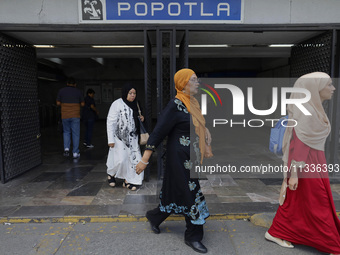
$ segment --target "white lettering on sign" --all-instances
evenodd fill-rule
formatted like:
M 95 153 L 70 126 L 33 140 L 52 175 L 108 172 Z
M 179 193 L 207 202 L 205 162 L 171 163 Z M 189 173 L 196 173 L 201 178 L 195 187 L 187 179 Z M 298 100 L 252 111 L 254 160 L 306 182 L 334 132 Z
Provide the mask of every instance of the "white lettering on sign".
M 187 2 L 183 4 L 189 6 L 189 16 L 192 16 L 192 6 L 196 5 L 195 6 L 197 5 L 197 3 L 191 2 Z
M 183 2 L 183 6 L 178 2 L 171 2 L 167 4 L 168 16 L 179 16 L 185 12 L 185 14 L 192 17 L 194 12 L 202 17 L 213 16 L 222 16 L 225 12 L 226 16 L 230 16 L 230 4 L 226 3 L 219 3 L 216 7 L 216 13 L 209 12 L 205 12 L 204 7 L 204 3 L 200 3 L 200 5 L 196 2 Z M 149 15 L 149 11 L 151 12 L 151 16 L 155 16 L 156 11 L 163 11 L 165 7 L 163 2 L 152 2 L 151 4 L 146 2 L 136 2 L 133 9 L 136 16 L 145 16 Z M 118 2 L 117 4 L 118 16 L 122 16 L 123 12 L 131 11 L 131 4 L 127 2 Z
M 213 16 L 213 13 L 204 13 L 204 3 L 201 3 L 201 16 Z
M 179 3 L 169 3 L 168 8 L 168 12 L 169 16 L 179 16 L 181 13 L 181 7 Z M 177 13 L 173 13 L 171 12 L 171 8 L 173 6 L 177 6 Z M 172 9 L 176 9 L 174 8 L 172 8 Z
M 131 6 L 129 3 L 125 2 L 118 2 L 118 16 L 121 16 L 121 11 L 126 11 L 130 10 Z M 124 6 L 126 7 L 123 7 Z
M 147 4 L 142 2 L 139 2 L 135 4 L 135 12 L 136 16 L 146 16 L 148 12 Z M 142 9 L 144 6 L 144 12 L 140 13 L 138 11 L 138 7 L 141 6 L 143 7 L 139 9 Z
M 164 8 L 164 4 L 160 2 L 154 2 L 156 3 L 151 3 L 151 12 L 152 14 L 150 15 L 154 16 L 156 10 L 157 11 L 162 11 Z
M 219 3 L 217 7 L 217 16 L 220 16 L 220 12 L 222 11 L 226 11 L 227 12 L 227 16 L 230 16 L 230 5 L 227 3 Z M 222 6 L 227 6 L 223 8 Z

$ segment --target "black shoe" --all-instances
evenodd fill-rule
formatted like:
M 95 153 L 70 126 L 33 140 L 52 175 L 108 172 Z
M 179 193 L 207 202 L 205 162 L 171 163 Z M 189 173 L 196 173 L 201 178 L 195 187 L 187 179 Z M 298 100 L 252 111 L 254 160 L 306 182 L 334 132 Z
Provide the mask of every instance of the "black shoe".
M 67 150 L 65 150 L 63 154 L 63 156 L 68 157 L 69 157 L 69 151 Z
M 191 247 L 194 251 L 201 253 L 207 253 L 208 250 L 207 249 L 200 241 L 185 241 L 185 245 L 186 244 Z
M 160 234 L 160 231 L 159 226 L 153 225 L 150 220 L 148 215 L 148 211 L 146 214 L 146 218 L 147 218 L 150 224 L 151 230 L 156 234 Z
M 116 186 L 116 181 L 114 176 L 108 175 L 108 180 L 109 186 L 114 187 Z

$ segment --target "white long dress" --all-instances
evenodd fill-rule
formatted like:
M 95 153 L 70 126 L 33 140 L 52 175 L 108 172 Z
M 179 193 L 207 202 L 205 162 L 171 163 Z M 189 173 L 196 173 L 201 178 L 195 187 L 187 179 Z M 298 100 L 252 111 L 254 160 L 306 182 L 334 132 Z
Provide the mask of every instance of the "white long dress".
M 129 183 L 141 186 L 144 175 L 144 173 L 137 175 L 135 171 L 136 166 L 141 158 L 140 148 L 138 142 L 138 137 L 135 132 L 135 125 L 133 117 L 133 111 L 121 98 L 114 101 L 111 106 L 107 118 L 107 129 L 108 143 L 115 143 L 114 147 L 109 149 L 107 161 L 107 173 L 118 178 L 124 179 Z

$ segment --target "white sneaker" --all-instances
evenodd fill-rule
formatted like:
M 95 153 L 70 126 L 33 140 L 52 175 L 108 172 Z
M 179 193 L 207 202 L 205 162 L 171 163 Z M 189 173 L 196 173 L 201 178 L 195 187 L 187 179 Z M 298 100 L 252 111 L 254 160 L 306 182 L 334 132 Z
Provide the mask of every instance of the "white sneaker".
M 90 144 L 91 145 L 86 145 L 87 148 L 94 148 L 94 145 Z
M 80 157 L 80 153 L 73 153 L 73 158 L 76 159 Z

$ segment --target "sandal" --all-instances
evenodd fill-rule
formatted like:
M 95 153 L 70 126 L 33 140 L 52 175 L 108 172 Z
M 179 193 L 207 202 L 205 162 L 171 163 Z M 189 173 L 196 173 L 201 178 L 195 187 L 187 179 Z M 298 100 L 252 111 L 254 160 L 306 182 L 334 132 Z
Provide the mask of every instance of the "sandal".
M 133 191 L 137 190 L 137 189 L 136 185 L 128 183 L 127 184 L 124 180 L 123 185 L 123 187 L 125 187 Z
M 108 175 L 108 180 L 109 186 L 114 187 L 115 187 L 116 183 L 115 177 L 110 175 Z
M 274 237 L 267 232 L 265 234 L 265 239 L 269 240 L 270 241 L 274 242 L 279 245 L 286 248 L 294 248 L 294 246 L 289 242 L 285 240 L 284 240 Z

